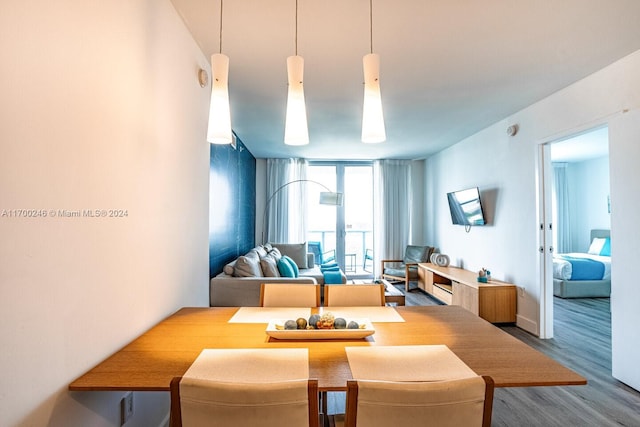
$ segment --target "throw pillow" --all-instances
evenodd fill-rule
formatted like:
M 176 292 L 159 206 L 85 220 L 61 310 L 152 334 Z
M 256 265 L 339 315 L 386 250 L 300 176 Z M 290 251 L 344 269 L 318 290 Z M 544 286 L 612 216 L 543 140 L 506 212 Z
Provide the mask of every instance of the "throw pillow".
M 605 239 L 603 238 L 594 238 L 588 250 L 588 254 L 596 255 L 600 255 L 605 243 Z
M 233 261 L 229 263 L 224 266 L 223 271 L 226 275 L 233 276 L 235 268 L 236 260 L 233 260 Z
M 290 264 L 291 268 L 293 269 L 294 275 L 293 277 L 299 277 L 299 268 L 295 261 L 288 256 L 284 255 L 283 255 L 282 259 L 283 259 Z
M 234 272 L 234 276 L 239 277 L 262 277 L 262 270 L 260 264 L 260 260 L 258 254 L 254 251 L 249 251 L 246 255 L 238 257 L 235 265 Z
M 336 267 L 338 267 L 338 264 L 335 262 L 331 262 L 323 264 L 319 267 L 322 269 Z
M 277 261 L 279 261 L 282 256 L 281 252 L 276 248 L 274 248 L 269 251 L 268 256 L 272 256 Z
M 276 261 L 274 257 L 270 256 L 266 256 L 260 260 L 260 264 L 263 273 L 265 277 L 280 277 L 279 269 Z
M 296 277 L 293 269 L 290 263 L 283 257 L 279 260 L 277 264 L 281 277 L 289 277 L 291 278 Z
M 261 259 L 268 254 L 269 250 L 265 249 L 265 247 L 260 245 L 255 248 L 254 248 L 257 252 L 260 258 Z
M 600 251 L 599 255 L 604 256 L 611 256 L 610 238 L 605 238 L 605 241 Z
M 278 249 L 281 254 L 289 256 L 296 264 L 300 268 L 310 268 L 307 264 L 307 258 L 308 246 L 306 241 L 302 243 L 273 243 L 274 249 Z

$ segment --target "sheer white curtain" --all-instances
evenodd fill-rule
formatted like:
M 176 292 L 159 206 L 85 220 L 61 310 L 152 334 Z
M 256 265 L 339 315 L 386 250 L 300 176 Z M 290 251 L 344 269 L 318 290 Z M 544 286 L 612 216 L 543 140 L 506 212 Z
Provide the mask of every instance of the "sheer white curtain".
M 307 182 L 300 182 L 289 186 L 293 188 L 289 193 L 289 216 L 290 220 L 288 226 L 288 242 L 295 243 L 306 242 L 307 222 Z M 307 180 L 308 161 L 303 159 L 292 159 L 291 166 L 291 181 L 298 180 Z
M 264 242 L 278 242 L 282 243 L 291 242 L 301 242 L 305 241 L 306 225 L 306 186 L 304 182 L 292 182 L 299 180 L 306 180 L 308 163 L 305 159 L 267 159 L 267 199 L 264 217 Z
M 552 190 L 554 205 L 553 214 L 555 217 L 553 221 L 554 225 L 554 232 L 556 253 L 566 253 L 572 251 L 571 244 L 571 235 L 569 199 L 569 193 L 567 177 L 567 163 L 553 163 L 554 180 L 553 185 L 553 192 Z
M 409 243 L 409 238 L 411 231 L 411 162 L 407 160 L 379 160 L 374 163 L 374 273 L 376 277 L 380 275 L 380 259 L 402 259 L 406 247 Z

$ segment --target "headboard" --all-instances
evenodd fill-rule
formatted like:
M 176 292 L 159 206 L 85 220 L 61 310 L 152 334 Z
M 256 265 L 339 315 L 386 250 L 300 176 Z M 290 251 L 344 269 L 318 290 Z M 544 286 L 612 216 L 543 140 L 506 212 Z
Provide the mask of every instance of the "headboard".
M 590 241 L 593 241 L 594 238 L 605 238 L 610 237 L 610 230 L 608 229 L 592 229 L 591 232 L 591 236 Z

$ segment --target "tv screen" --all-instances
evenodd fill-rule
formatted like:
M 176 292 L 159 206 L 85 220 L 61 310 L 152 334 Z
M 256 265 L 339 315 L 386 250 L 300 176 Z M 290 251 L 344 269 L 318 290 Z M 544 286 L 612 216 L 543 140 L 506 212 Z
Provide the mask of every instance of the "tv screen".
M 447 193 L 448 201 L 453 224 L 460 225 L 486 225 L 480 197 L 479 189 L 475 187 L 473 188 Z

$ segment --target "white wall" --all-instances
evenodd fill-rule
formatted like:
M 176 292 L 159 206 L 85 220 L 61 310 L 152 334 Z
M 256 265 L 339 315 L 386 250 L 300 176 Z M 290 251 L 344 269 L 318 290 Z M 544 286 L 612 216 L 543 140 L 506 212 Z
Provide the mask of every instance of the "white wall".
M 636 198 L 624 196 L 638 193 L 640 189 L 640 174 L 635 166 L 640 160 L 640 128 L 637 110 L 640 102 L 640 50 L 598 72 L 493 125 L 428 159 L 426 168 L 427 210 L 426 240 L 434 242 L 455 261 L 472 270 L 487 266 L 496 278 L 513 282 L 520 287 L 518 299 L 518 326 L 538 334 L 539 322 L 540 280 L 539 273 L 536 166 L 539 143 L 551 141 L 600 124 L 608 124 L 610 129 L 610 152 L 612 215 L 611 219 L 612 239 L 612 279 L 614 283 L 611 301 L 613 316 L 613 361 L 615 377 L 640 390 L 640 380 L 634 362 L 640 358 L 640 348 L 632 344 L 640 318 L 640 312 L 629 305 L 640 300 L 640 288 L 636 284 L 632 246 L 640 240 L 640 232 L 631 218 L 638 209 Z M 446 192 L 476 185 L 480 187 L 490 225 L 483 227 L 473 227 L 468 235 L 462 227 L 451 225 L 445 196 Z M 518 123 L 521 129 L 515 137 L 507 137 L 505 130 L 512 123 Z
M 590 244 L 590 230 L 595 229 L 610 229 L 610 214 L 608 210 L 608 198 L 610 194 L 609 163 L 609 156 L 567 164 L 567 180 L 569 189 L 571 230 L 571 252 L 586 252 Z
M 203 306 L 208 304 L 208 245 L 207 241 L 208 145 L 205 140 L 208 91 L 197 84 L 197 69 L 209 66 L 168 0 L 114 0 L 102 2 L 33 0 L 22 2 L 3 2 L 0 17 L 0 50 L 4 56 L 0 73 L 0 307 L 2 318 L 0 325 L 0 417 L 2 426 L 119 426 L 119 402 L 123 392 L 68 392 L 69 383 L 180 306 Z M 126 426 L 152 426 L 161 424 L 168 412 L 168 393 L 134 393 L 135 417 Z M 128 216 L 119 218 L 59 217 L 60 210 L 126 209 Z M 48 216 L 24 217 L 18 209 L 42 210 Z

